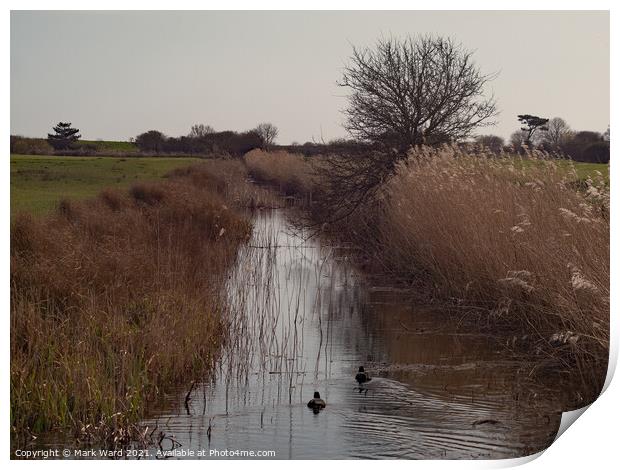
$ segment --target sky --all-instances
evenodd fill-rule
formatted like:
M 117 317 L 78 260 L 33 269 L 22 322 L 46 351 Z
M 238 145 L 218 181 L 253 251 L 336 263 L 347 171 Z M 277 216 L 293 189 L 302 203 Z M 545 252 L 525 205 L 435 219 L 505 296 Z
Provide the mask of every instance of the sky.
M 218 130 L 249 130 L 261 122 L 271 122 L 279 128 L 278 144 L 346 138 L 341 110 L 345 108 L 347 90 L 337 85 L 353 46 L 372 46 L 378 38 L 426 34 L 449 36 L 474 52 L 474 59 L 483 73 L 498 73 L 486 90 L 495 96 L 499 112 L 495 125 L 478 130 L 478 134 L 496 134 L 506 138 L 519 127 L 516 114 L 531 114 L 547 117 L 562 116 L 574 129 L 604 132 L 609 123 L 610 90 L 609 65 L 609 12 L 478 11 L 306 12 L 251 11 L 247 12 L 207 11 L 197 12 L 93 11 L 79 12 L 13 11 L 11 15 L 11 134 L 43 138 L 58 121 L 68 121 L 80 129 L 84 139 L 126 140 L 152 128 L 171 136 L 186 135 L 194 123 L 206 123 Z

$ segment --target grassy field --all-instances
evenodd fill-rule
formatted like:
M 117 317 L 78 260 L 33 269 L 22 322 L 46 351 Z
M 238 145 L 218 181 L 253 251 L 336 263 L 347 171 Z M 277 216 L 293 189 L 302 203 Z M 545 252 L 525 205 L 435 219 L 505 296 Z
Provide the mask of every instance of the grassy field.
M 576 162 L 568 160 L 556 160 L 555 162 L 569 173 L 572 165 L 573 166 L 579 180 L 584 180 L 590 177 L 594 179 L 598 176 L 597 172 L 601 173 L 606 183 L 609 183 L 609 164 L 601 163 L 590 163 Z M 523 160 L 521 163 L 525 165 L 535 165 L 539 163 L 534 160 Z
M 158 179 L 174 168 L 186 166 L 199 160 L 195 158 L 163 158 L 155 157 L 149 158 L 83 157 L 35 156 L 11 155 L 11 215 L 25 211 L 35 214 L 46 214 L 63 198 L 81 199 L 96 195 L 101 189 L 109 187 L 126 187 L 138 180 L 151 180 Z
M 594 176 L 597 171 L 601 173 L 607 182 L 609 182 L 609 164 L 599 163 L 584 163 L 576 162 L 574 163 L 577 174 L 580 179 L 584 179 L 590 176 Z

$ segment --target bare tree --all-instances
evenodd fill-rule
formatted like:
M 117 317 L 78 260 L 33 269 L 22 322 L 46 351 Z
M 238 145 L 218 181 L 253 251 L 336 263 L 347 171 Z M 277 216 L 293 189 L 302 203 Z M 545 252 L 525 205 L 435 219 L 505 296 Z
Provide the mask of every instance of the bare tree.
M 412 146 L 461 139 L 468 136 L 478 127 L 490 124 L 489 120 L 497 113 L 494 98 L 484 98 L 484 87 L 493 77 L 489 75 L 483 75 L 473 61 L 472 53 L 450 39 L 439 37 L 419 36 L 403 40 L 391 39 L 380 39 L 372 50 L 354 48 L 350 64 L 345 67 L 340 85 L 350 89 L 349 106 L 344 112 L 346 116 L 345 128 L 357 139 L 381 145 L 401 156 L 405 155 Z
M 262 139 L 266 148 L 274 144 L 279 132 L 276 126 L 270 123 L 260 123 L 254 130 Z
M 500 153 L 504 146 L 504 140 L 502 137 L 495 135 L 483 135 L 475 137 L 475 141 L 476 143 L 490 150 L 495 153 Z
M 454 141 L 468 136 L 478 127 L 491 124 L 490 120 L 496 113 L 495 100 L 484 96 L 485 85 L 494 77 L 482 74 L 472 60 L 472 53 L 450 39 L 427 36 L 418 36 L 405 39 L 380 39 L 372 49 L 353 48 L 350 64 L 345 67 L 340 85 L 350 90 L 348 107 L 344 111 L 346 119 L 345 127 L 351 136 L 358 141 L 370 145 L 368 151 L 328 157 L 317 171 L 321 183 L 323 211 L 331 221 L 347 217 L 362 204 L 369 203 L 379 194 L 382 183 L 392 176 L 399 161 L 405 158 L 413 146 Z
M 201 138 L 207 135 L 212 134 L 215 132 L 214 128 L 208 125 L 202 124 L 194 124 L 191 128 L 190 132 L 187 137 L 194 138 Z
M 546 125 L 547 129 L 541 137 L 542 142 L 554 149 L 558 149 L 569 140 L 573 133 L 570 127 L 565 120 L 559 117 L 554 117 Z
M 511 146 L 517 151 L 520 151 L 523 145 L 527 144 L 528 132 L 520 129 L 511 134 L 509 141 Z

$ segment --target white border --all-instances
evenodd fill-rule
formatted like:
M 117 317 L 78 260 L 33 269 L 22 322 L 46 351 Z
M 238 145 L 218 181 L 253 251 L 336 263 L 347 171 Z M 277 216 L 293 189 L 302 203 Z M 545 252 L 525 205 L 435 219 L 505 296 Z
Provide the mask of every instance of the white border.
M 2 62 L 6 68 L 1 77 L 4 108 L 0 118 L 4 132 L 0 138 L 7 152 L 10 132 L 10 73 L 10 10 L 49 9 L 107 9 L 128 10 L 133 9 L 190 10 L 208 9 L 225 10 L 285 9 L 296 10 L 318 9 L 328 10 L 349 9 L 382 10 L 414 9 L 421 10 L 611 10 L 610 20 L 611 50 L 618 51 L 618 39 L 617 2 L 598 0 L 583 1 L 565 0 L 561 2 L 546 0 L 497 1 L 483 0 L 464 2 L 444 0 L 425 1 L 385 0 L 378 2 L 365 1 L 323 0 L 290 2 L 279 0 L 256 2 L 235 0 L 202 2 L 189 0 L 139 2 L 131 0 L 90 1 L 87 7 L 83 2 L 62 0 L 49 3 L 42 1 L 9 1 L 5 5 L 0 28 L 2 39 Z M 536 459 L 528 458 L 509 461 L 406 461 L 388 462 L 382 461 L 380 465 L 403 466 L 415 465 L 423 468 L 496 468 L 522 464 L 529 461 L 529 467 L 542 469 L 555 468 L 607 468 L 617 462 L 615 429 L 618 417 L 620 389 L 616 381 L 609 383 L 612 374 L 608 374 L 608 389 L 579 419 L 579 424 L 571 427 L 546 451 Z M 2 352 L 5 371 L 2 377 L 2 433 L 2 458 L 9 460 L 9 445 L 9 270 L 10 166 L 9 157 L 5 155 L 1 186 L 3 192 L 2 219 L 3 267 L 1 285 L 4 310 L 5 340 Z M 611 255 L 612 269 L 611 286 L 612 317 L 611 321 L 612 343 L 610 357 L 611 373 L 615 367 L 618 353 L 617 316 L 613 311 L 617 297 L 615 275 L 618 264 L 618 256 L 614 241 L 614 229 L 617 225 L 614 183 L 612 185 L 612 232 Z M 180 465 L 203 469 L 205 465 L 223 467 L 247 465 L 248 461 L 194 461 L 168 462 L 162 465 Z M 289 468 L 292 464 L 287 461 L 273 462 L 249 461 L 252 467 Z M 617 93 L 611 88 L 611 113 L 612 135 L 616 135 L 615 119 L 618 102 Z M 357 468 L 376 464 L 368 462 L 323 462 L 318 465 L 334 465 Z M 611 54 L 611 83 L 618 83 L 617 58 Z M 611 181 L 616 182 L 615 150 L 618 146 L 612 143 Z M 49 461 L 44 464 L 54 469 L 61 465 L 78 466 L 84 463 Z M 126 462 L 95 461 L 89 464 L 97 467 L 114 465 L 130 465 Z M 298 461 L 292 465 L 308 468 L 317 466 L 316 462 Z M 40 463 L 12 461 L 10 465 L 21 466 L 41 465 Z M 142 462 L 132 462 L 131 465 L 146 465 Z

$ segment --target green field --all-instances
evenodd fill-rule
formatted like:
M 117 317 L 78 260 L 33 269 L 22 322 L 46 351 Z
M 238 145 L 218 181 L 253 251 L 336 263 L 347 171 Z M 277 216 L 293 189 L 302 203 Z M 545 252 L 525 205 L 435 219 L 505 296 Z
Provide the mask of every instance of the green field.
M 107 157 L 76 157 L 11 155 L 11 215 L 24 210 L 34 214 L 43 214 L 53 209 L 62 198 L 84 198 L 96 195 L 102 189 L 108 187 L 125 187 L 138 180 L 151 180 L 160 178 L 172 169 L 198 161 L 198 158 L 129 157 L 125 158 Z
M 597 178 L 597 171 L 601 173 L 606 183 L 609 183 L 609 164 L 601 163 L 590 163 L 576 162 L 568 160 L 555 160 L 561 168 L 565 168 L 567 172 L 569 172 L 572 164 L 579 180 L 586 180 L 589 176 L 593 179 Z M 540 164 L 539 160 L 522 159 L 524 160 L 515 160 L 515 165 L 523 165 L 523 168 L 527 168 L 531 166 Z
M 585 163 L 575 162 L 574 164 L 576 172 L 579 178 L 585 180 L 588 176 L 595 177 L 597 171 L 602 174 L 606 182 L 609 182 L 609 164 L 597 163 Z

